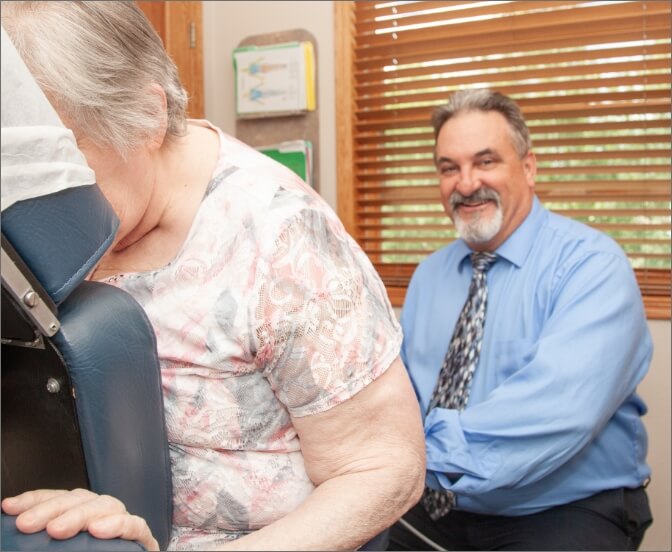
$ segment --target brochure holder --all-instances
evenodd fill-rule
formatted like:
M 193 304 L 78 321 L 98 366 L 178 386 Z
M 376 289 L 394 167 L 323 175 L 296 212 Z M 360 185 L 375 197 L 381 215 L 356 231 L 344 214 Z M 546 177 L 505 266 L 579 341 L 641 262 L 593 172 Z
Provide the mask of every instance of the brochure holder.
M 314 65 L 314 89 L 315 105 L 313 110 L 281 112 L 255 113 L 253 117 L 247 116 L 236 116 L 236 137 L 254 148 L 261 148 L 276 145 L 291 141 L 301 140 L 310 142 L 312 149 L 312 187 L 319 192 L 319 119 L 318 84 L 318 65 L 316 61 L 318 54 L 317 43 L 314 37 L 309 31 L 302 29 L 292 30 L 255 35 L 247 37 L 238 44 L 237 51 L 244 47 L 262 47 L 283 44 L 308 42 L 312 44 L 312 53 L 315 61 Z

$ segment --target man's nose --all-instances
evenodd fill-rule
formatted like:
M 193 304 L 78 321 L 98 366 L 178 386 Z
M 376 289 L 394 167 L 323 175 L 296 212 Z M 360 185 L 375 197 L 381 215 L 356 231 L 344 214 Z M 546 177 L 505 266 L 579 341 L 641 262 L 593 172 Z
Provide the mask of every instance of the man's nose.
M 469 196 L 475 192 L 481 187 L 481 183 L 479 178 L 474 175 L 471 169 L 463 169 L 460 173 L 460 178 L 456 188 L 458 192 L 464 196 Z

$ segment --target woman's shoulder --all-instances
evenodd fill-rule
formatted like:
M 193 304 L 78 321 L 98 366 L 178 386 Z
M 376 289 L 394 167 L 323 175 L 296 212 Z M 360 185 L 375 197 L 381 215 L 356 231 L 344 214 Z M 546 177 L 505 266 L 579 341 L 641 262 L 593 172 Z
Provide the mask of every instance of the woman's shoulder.
M 316 191 L 309 186 L 293 171 L 250 146 L 225 133 L 217 128 L 220 138 L 220 152 L 218 162 L 205 194 L 210 209 L 217 212 L 225 225 L 230 225 L 235 221 L 247 220 L 248 227 L 252 221 L 256 227 L 268 230 L 274 227 L 278 230 L 303 211 L 308 212 L 328 212 L 332 210 Z

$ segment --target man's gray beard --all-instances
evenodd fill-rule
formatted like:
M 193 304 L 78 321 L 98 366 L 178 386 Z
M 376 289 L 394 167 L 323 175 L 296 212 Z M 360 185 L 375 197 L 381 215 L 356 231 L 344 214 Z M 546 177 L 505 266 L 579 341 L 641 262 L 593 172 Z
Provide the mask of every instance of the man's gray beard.
M 456 229 L 462 239 L 468 243 L 482 244 L 487 242 L 494 238 L 500 230 L 503 222 L 503 214 L 500 203 L 498 203 L 494 214 L 490 217 L 482 217 L 480 213 L 475 214 L 468 223 L 460 217 L 459 210 L 453 212 L 453 218 Z

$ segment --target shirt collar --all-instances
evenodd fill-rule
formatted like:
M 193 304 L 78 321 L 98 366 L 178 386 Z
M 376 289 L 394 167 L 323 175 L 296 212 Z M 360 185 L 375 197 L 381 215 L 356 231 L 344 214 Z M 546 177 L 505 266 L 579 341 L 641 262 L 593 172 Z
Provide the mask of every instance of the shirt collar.
M 500 257 L 505 259 L 519 268 L 523 265 L 533 246 L 536 238 L 543 224 L 547 212 L 543 207 L 536 196 L 534 196 L 531 211 L 521 224 L 495 252 Z M 459 260 L 459 269 L 461 272 L 465 258 L 469 256 L 473 251 L 461 238 L 455 244 L 457 257 Z

